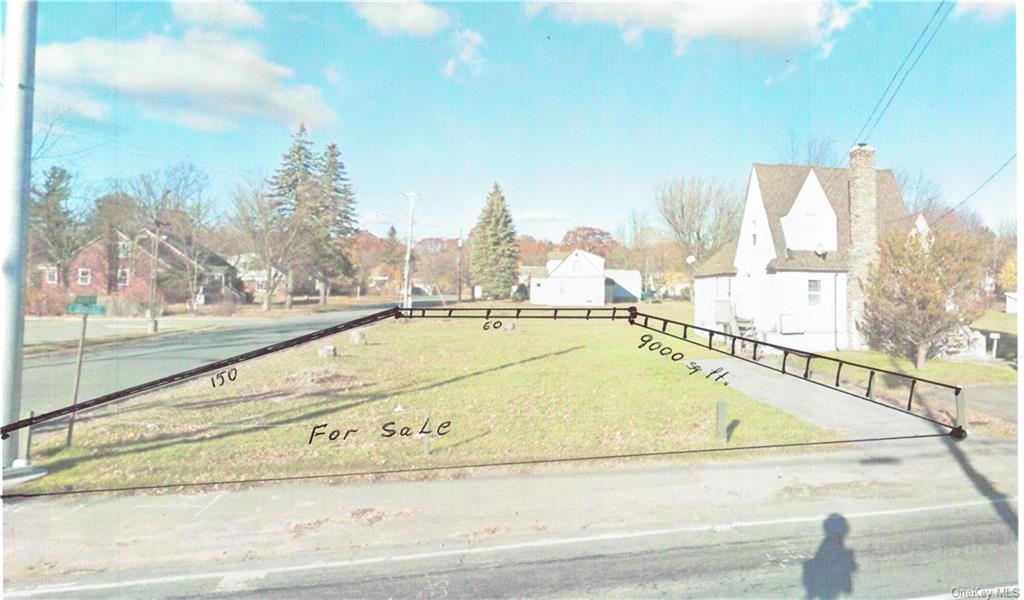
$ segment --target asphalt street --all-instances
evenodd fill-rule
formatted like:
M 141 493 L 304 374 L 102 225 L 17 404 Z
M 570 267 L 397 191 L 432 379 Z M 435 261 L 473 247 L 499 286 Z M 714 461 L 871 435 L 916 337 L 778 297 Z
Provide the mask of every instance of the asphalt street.
M 955 452 L 937 439 L 878 443 L 830 453 L 689 464 L 631 463 L 539 469 L 529 474 L 492 473 L 461 479 L 408 482 L 350 482 L 338 485 L 311 482 L 206 491 L 198 494 L 63 496 L 12 500 L 4 503 L 5 597 L 124 598 L 500 598 L 513 597 L 880 598 L 953 597 L 952 589 L 989 589 L 1017 583 L 1017 509 L 1015 443 L 969 439 Z
M 82 401 L 213 362 L 366 315 L 386 307 L 370 307 L 352 310 L 277 319 L 245 319 L 237 322 L 225 321 L 215 330 L 184 332 L 87 350 L 83 364 L 81 384 L 78 399 Z M 22 386 L 22 411 L 33 410 L 38 413 L 71 405 L 76 356 L 71 352 L 25 357 Z M 415 303 L 430 304 L 429 300 Z

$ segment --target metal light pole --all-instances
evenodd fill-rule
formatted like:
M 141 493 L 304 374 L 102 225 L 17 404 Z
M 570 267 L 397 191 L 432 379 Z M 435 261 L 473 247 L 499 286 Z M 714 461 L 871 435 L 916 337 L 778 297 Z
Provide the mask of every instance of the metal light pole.
M 0 109 L 0 229 L 0 245 L 3 271 L 0 306 L 3 328 L 0 332 L 0 383 L 3 387 L 3 422 L 7 424 L 19 420 L 21 407 L 22 350 L 24 328 L 26 246 L 30 181 L 37 3 L 33 0 L 8 0 L 6 4 L 3 49 L 3 82 Z M 12 432 L 2 443 L 2 468 L 27 466 L 27 460 L 16 460 L 18 449 L 18 432 Z
M 155 298 L 157 274 L 157 264 L 158 258 L 161 226 L 166 224 L 158 219 L 154 219 L 155 229 L 155 235 L 152 246 L 150 265 L 149 290 L 149 300 L 147 314 L 149 320 L 148 327 L 148 331 L 151 335 L 157 333 L 158 327 L 155 306 Z
M 460 228 L 457 246 L 457 302 L 462 302 L 462 250 L 463 246 L 462 231 Z
M 408 231 L 403 280 L 403 291 L 402 306 L 405 308 L 411 308 L 412 304 L 411 299 L 410 265 L 412 248 L 413 232 L 414 203 L 417 195 L 414 191 L 405 194 L 409 201 L 409 208 Z

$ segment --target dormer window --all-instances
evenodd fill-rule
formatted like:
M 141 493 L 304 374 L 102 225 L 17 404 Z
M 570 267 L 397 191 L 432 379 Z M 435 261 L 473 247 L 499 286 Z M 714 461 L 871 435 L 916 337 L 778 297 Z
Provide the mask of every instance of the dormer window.
M 756 246 L 757 242 L 757 237 L 756 232 L 752 234 L 752 244 Z

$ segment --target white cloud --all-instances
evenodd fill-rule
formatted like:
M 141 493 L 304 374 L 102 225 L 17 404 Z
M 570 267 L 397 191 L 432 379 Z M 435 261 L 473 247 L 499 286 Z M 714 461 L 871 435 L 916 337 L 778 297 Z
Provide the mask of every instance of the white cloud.
M 1012 2 L 984 1 L 971 1 L 959 0 L 955 6 L 953 15 L 959 17 L 965 14 L 972 14 L 978 19 L 982 21 L 993 22 L 1001 20 L 1004 17 L 1013 13 L 1016 5 Z
M 458 53 L 447 61 L 443 67 L 443 71 L 446 77 L 451 78 L 454 76 L 459 66 L 466 66 L 470 68 L 473 73 L 478 72 L 483 60 L 480 56 L 479 47 L 484 41 L 483 36 L 478 32 L 468 29 L 464 29 L 455 33 L 455 40 L 459 47 Z
M 292 69 L 271 62 L 264 57 L 260 48 L 217 32 L 193 30 L 178 38 L 161 35 L 151 35 L 142 39 L 123 41 L 89 38 L 69 43 L 51 43 L 38 48 L 37 62 L 40 81 L 66 89 L 110 89 L 134 99 L 146 114 L 200 130 L 223 130 L 234 126 L 239 118 L 263 118 L 277 120 L 291 125 L 303 121 L 314 127 L 333 123 L 335 115 L 325 104 L 318 89 L 308 85 L 287 85 L 286 81 L 294 76 Z
M 449 26 L 449 17 L 447 13 L 420 0 L 411 0 L 399 2 L 363 2 L 353 3 L 356 13 L 368 23 L 374 30 L 387 35 L 395 33 L 403 33 L 421 37 L 429 36 Z
M 834 2 L 810 2 L 793 4 L 708 2 L 676 3 L 649 2 L 553 3 L 538 1 L 527 5 L 527 13 L 531 16 L 545 10 L 559 19 L 576 24 L 593 22 L 615 26 L 622 30 L 623 41 L 631 44 L 640 40 L 646 31 L 658 31 L 670 34 L 674 41 L 676 54 L 682 54 L 690 41 L 705 38 L 721 38 L 745 45 L 774 48 L 783 48 L 806 44 L 828 44 L 832 35 L 848 26 L 853 15 L 867 6 L 866 0 L 861 0 L 853 5 L 844 6 Z M 822 54 L 831 52 L 829 46 Z
M 175 16 L 182 21 L 200 25 L 227 28 L 235 28 L 258 27 L 262 25 L 263 21 L 262 15 L 249 4 L 243 0 L 173 0 L 171 4 Z
M 35 87 L 34 102 L 35 111 L 45 119 L 52 119 L 67 114 L 71 114 L 95 121 L 104 121 L 109 117 L 110 105 L 92 98 L 80 91 L 65 89 L 44 83 L 40 83 Z

